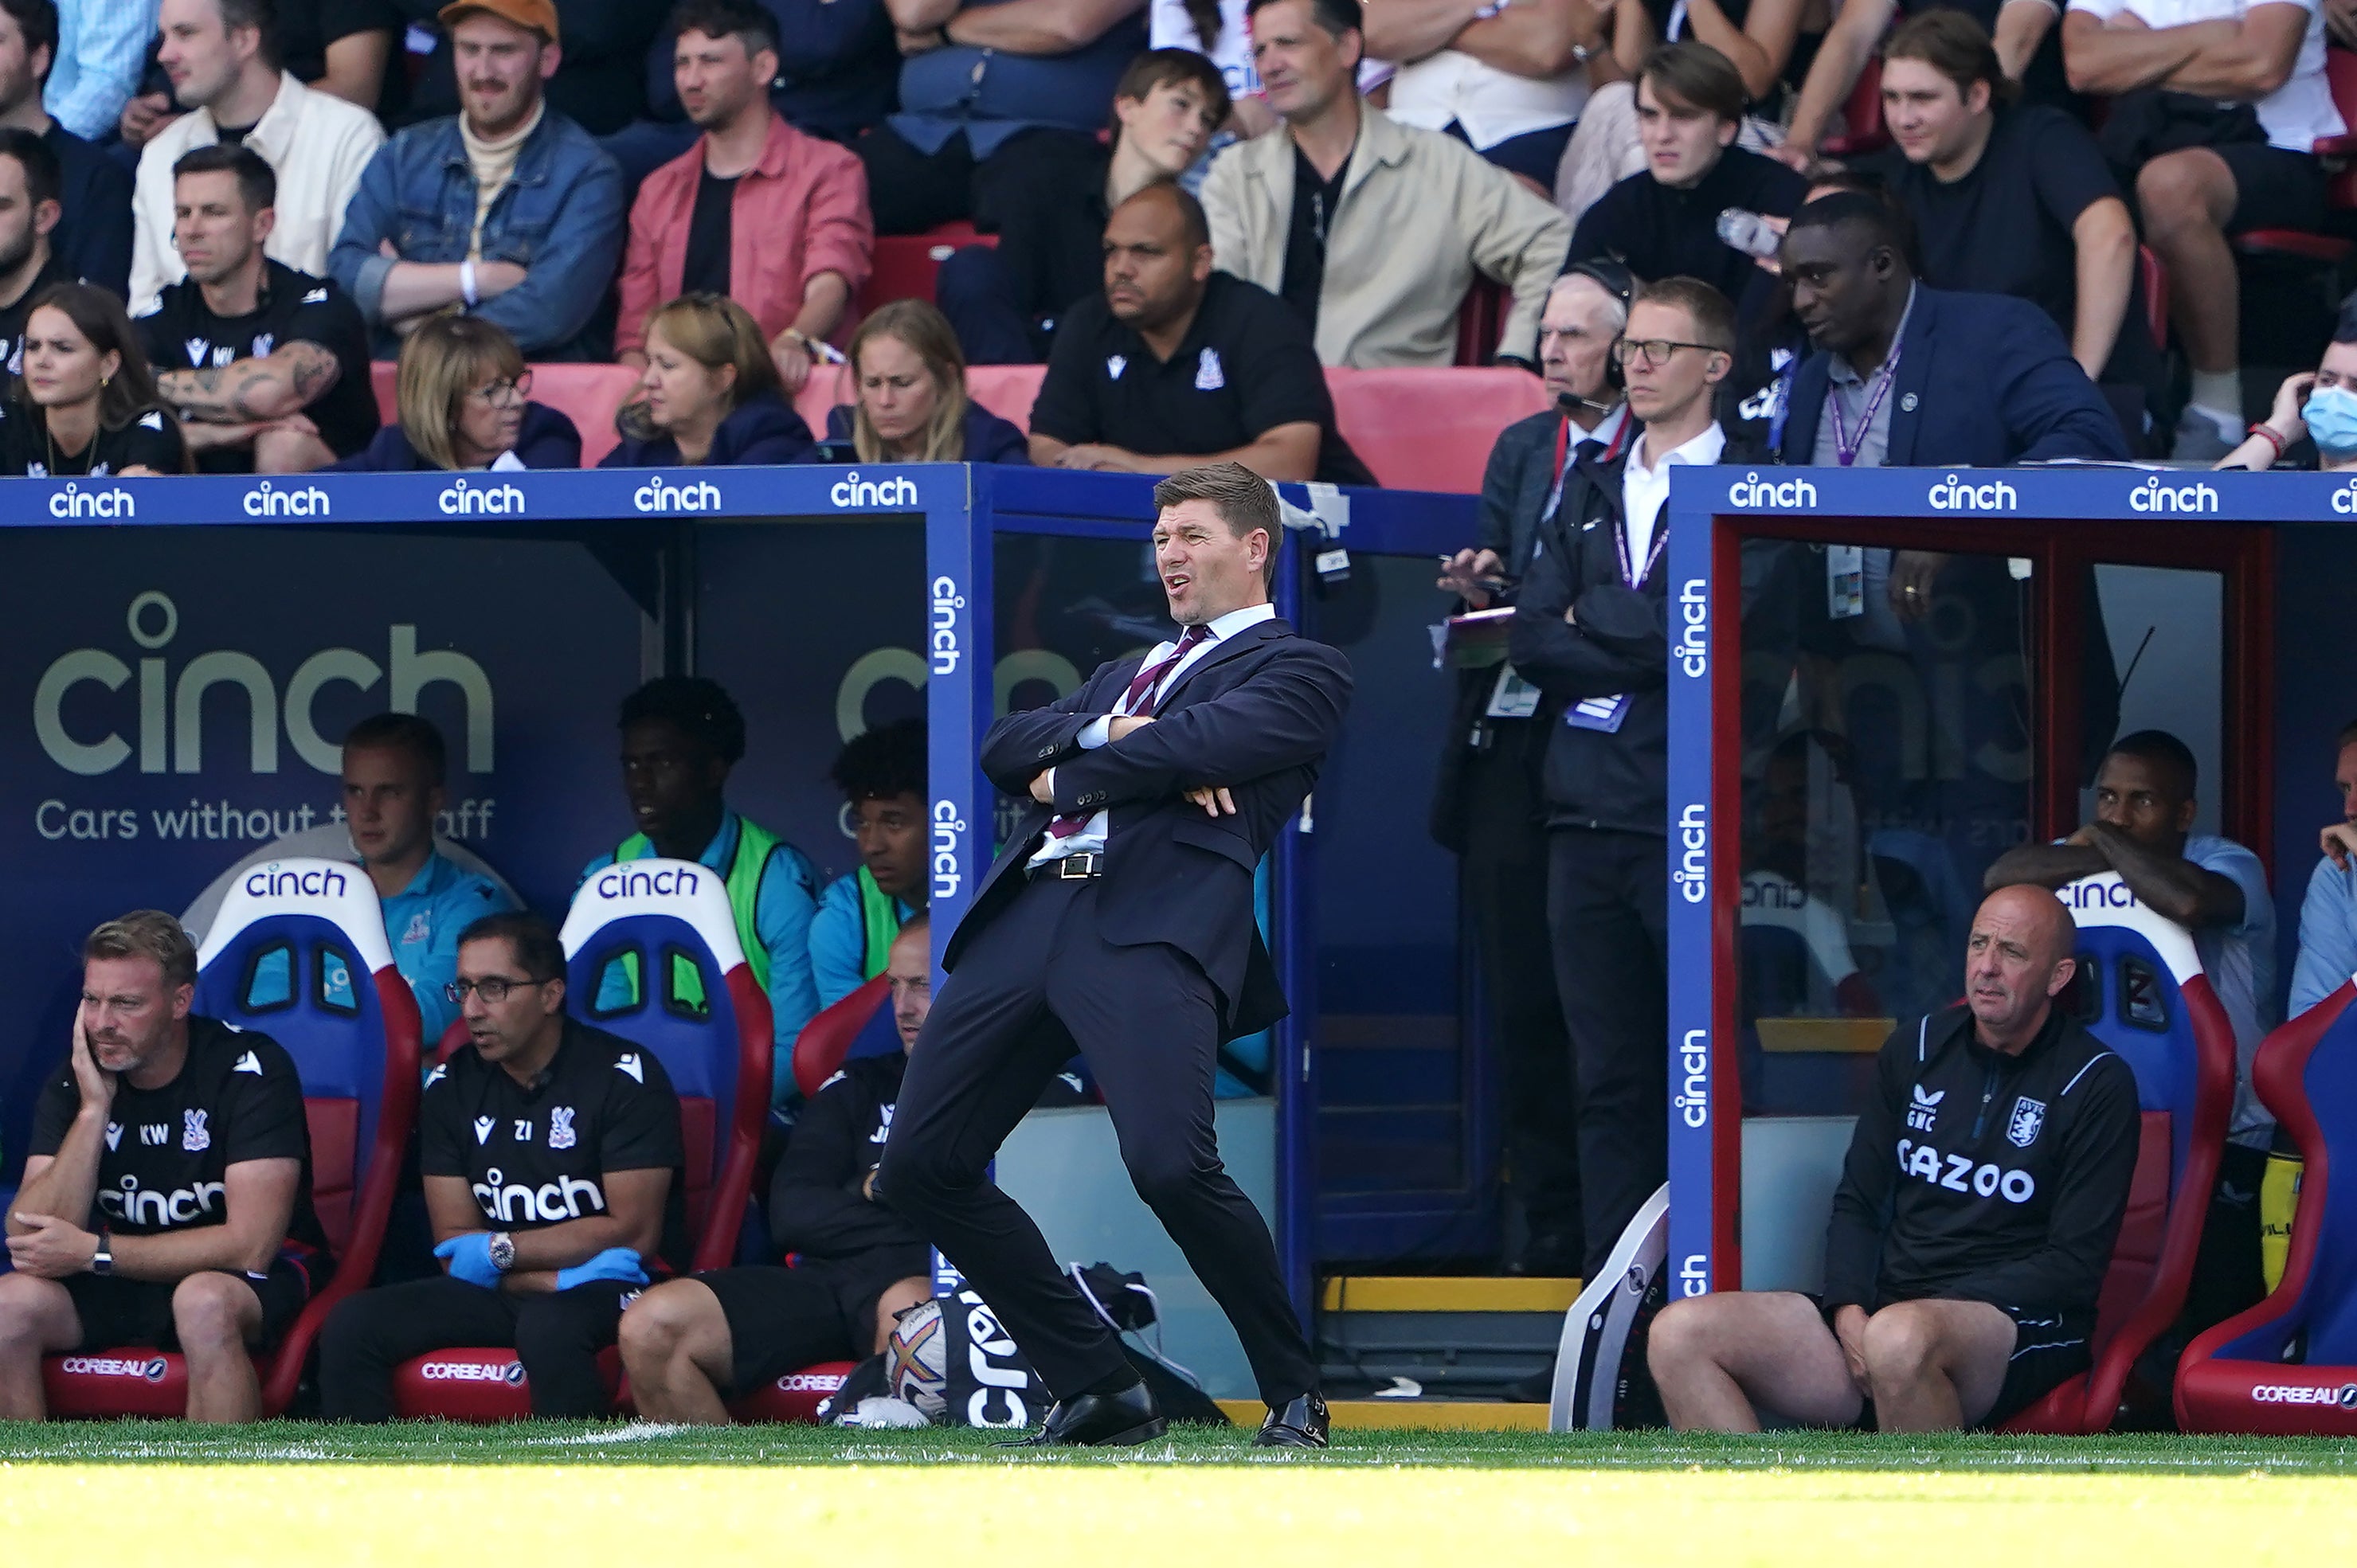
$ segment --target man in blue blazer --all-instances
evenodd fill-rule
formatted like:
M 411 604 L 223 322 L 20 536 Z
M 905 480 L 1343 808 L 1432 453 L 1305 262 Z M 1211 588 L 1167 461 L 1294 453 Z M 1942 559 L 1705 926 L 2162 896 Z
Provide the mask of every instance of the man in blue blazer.
M 2126 459 L 2131 456 L 2115 414 L 2076 363 L 2060 330 L 2035 306 L 2009 296 L 1935 290 L 1914 280 L 1894 213 L 1872 197 L 1846 191 L 1820 198 L 1796 212 L 1782 242 L 1779 263 L 1792 287 L 1793 310 L 1816 350 L 1797 371 L 1776 448 L 1785 464 L 1850 467 L 1991 467 L 2053 458 Z
M 1030 801 L 944 950 L 945 982 L 911 1057 L 874 1191 L 917 1224 L 972 1283 L 1058 1398 L 1034 1444 L 1096 1445 L 1148 1442 L 1167 1422 L 1111 1331 L 1063 1275 L 1033 1220 L 986 1177 L 987 1162 L 1076 1046 L 1103 1090 L 1132 1180 L 1235 1327 L 1270 1412 L 1254 1441 L 1262 1446 L 1325 1446 L 1328 1423 L 1314 1359 L 1293 1310 L 1266 1223 L 1221 1164 L 1213 1129 L 1212 1081 L 1219 1042 L 1266 1028 L 1287 1010 L 1254 917 L 1254 872 L 1281 829 L 1297 813 L 1341 723 L 1352 685 L 1347 660 L 1275 618 L 1267 586 L 1282 527 L 1271 487 L 1239 463 L 1185 469 L 1156 486 L 1155 560 L 1179 636 L 1144 655 L 1105 664 L 1077 692 L 1046 707 L 1001 718 L 984 738 L 980 766 L 998 789 Z

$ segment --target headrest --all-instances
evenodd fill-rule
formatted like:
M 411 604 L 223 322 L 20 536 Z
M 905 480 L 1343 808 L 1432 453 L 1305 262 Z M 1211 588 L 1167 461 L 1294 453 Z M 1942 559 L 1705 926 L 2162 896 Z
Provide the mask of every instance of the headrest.
M 2135 932 L 2151 947 L 2180 987 L 2203 971 L 2191 935 L 2183 927 L 2143 905 L 2116 873 L 2107 872 L 2076 880 L 2056 890 L 2056 895 L 2072 912 L 2082 935 L 2102 928 Z
M 253 866 L 231 886 L 208 931 L 199 955 L 199 969 L 209 967 L 248 929 L 265 921 L 290 915 L 317 918 L 334 926 L 346 937 L 363 969 L 372 974 L 394 966 L 378 896 L 367 873 L 356 865 L 316 858 L 291 858 Z
M 602 929 L 627 920 L 654 917 L 683 923 L 701 939 L 724 975 L 746 961 L 722 875 L 703 865 L 654 857 L 616 863 L 591 875 L 576 895 L 560 934 L 567 960 L 576 959 Z

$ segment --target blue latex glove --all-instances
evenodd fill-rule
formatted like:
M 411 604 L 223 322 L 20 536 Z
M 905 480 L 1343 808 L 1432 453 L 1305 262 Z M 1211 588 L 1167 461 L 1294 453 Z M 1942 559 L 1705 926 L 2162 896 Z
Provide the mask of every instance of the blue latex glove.
M 558 1271 L 555 1286 L 561 1292 L 596 1282 L 605 1281 L 635 1285 L 649 1283 L 649 1276 L 642 1266 L 640 1253 L 632 1249 L 617 1247 L 605 1250 L 582 1263 Z
M 433 1254 L 448 1262 L 450 1276 L 486 1289 L 497 1288 L 502 1275 L 490 1259 L 490 1232 L 468 1232 L 452 1238 L 436 1246 Z

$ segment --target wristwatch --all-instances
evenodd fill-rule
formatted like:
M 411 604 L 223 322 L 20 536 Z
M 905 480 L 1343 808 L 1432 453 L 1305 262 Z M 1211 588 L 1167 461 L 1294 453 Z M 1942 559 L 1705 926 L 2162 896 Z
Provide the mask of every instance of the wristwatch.
M 490 1238 L 488 1248 L 490 1260 L 496 1270 L 504 1273 L 512 1269 L 516 1259 L 516 1249 L 511 1234 L 507 1232 L 494 1232 Z
M 92 1273 L 100 1276 L 112 1275 L 113 1264 L 110 1232 L 102 1231 L 97 1237 L 96 1247 L 90 1265 Z

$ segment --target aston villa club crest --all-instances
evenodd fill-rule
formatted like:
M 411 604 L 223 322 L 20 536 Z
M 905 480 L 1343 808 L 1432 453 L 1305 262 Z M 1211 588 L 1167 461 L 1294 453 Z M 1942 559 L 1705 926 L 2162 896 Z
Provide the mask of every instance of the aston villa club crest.
M 2046 1108 L 2044 1102 L 2019 1096 L 2015 1101 L 2008 1122 L 2007 1135 L 2009 1143 L 2018 1147 L 2026 1149 L 2036 1140 L 2042 1127 Z

